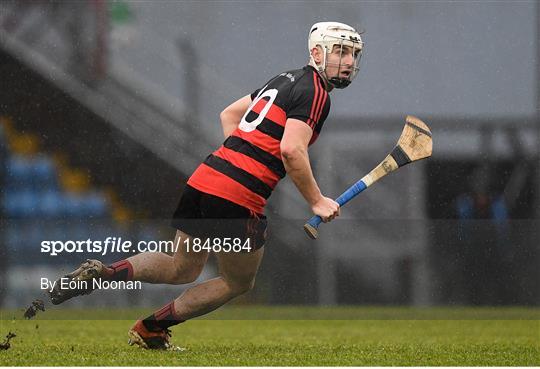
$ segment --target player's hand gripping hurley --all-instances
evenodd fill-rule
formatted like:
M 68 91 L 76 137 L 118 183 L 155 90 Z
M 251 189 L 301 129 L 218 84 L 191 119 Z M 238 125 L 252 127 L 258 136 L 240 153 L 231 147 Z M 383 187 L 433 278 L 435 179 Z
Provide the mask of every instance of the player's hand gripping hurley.
M 340 206 L 344 205 L 376 181 L 395 170 L 409 163 L 429 157 L 432 153 L 432 135 L 428 126 L 422 121 L 416 117 L 410 115 L 406 117 L 406 123 L 396 146 L 390 154 L 377 166 L 370 172 L 348 189 L 335 200 Z M 303 226 L 306 233 L 314 240 L 318 237 L 318 227 L 322 220 L 319 216 L 314 216 Z

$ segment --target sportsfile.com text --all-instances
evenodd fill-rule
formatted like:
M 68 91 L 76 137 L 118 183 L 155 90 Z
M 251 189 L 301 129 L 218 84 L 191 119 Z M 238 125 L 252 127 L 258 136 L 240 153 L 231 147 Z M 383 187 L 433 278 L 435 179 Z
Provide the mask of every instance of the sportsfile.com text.
M 222 238 L 209 238 L 205 239 L 197 238 L 177 238 L 176 241 L 153 240 L 147 241 L 143 240 L 136 242 L 130 240 L 126 240 L 121 237 L 108 237 L 103 240 L 93 240 L 89 238 L 85 240 L 69 240 L 65 241 L 55 240 L 45 240 L 41 242 L 41 253 L 45 253 L 51 256 L 56 256 L 63 253 L 94 253 L 104 255 L 111 253 L 133 253 L 152 252 L 175 253 L 181 247 L 188 252 L 223 252 L 228 253 L 247 252 L 251 251 L 251 242 L 249 238 L 246 239 L 226 237 Z

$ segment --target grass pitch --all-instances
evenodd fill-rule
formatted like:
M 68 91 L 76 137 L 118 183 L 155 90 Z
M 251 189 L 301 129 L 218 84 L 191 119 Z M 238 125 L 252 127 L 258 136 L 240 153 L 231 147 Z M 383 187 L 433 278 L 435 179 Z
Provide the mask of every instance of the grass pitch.
M 0 334 L 3 338 L 10 330 L 17 334 L 9 350 L 0 351 L 0 365 L 57 366 L 240 366 L 290 366 L 350 366 L 425 366 L 540 366 L 540 326 L 537 310 L 519 309 L 461 309 L 462 315 L 455 314 L 456 309 L 431 309 L 420 312 L 430 320 L 418 320 L 418 312 L 407 308 L 343 308 L 233 307 L 216 313 L 213 320 L 193 320 L 173 328 L 173 344 L 187 348 L 182 352 L 159 352 L 149 351 L 127 346 L 127 331 L 133 320 L 54 320 L 60 315 L 59 311 L 46 312 L 35 320 L 9 320 L 13 312 L 1 313 Z M 72 318 L 76 316 L 88 319 L 99 317 L 97 311 L 74 311 L 60 314 Z M 328 319 L 339 317 L 347 320 L 305 320 L 306 314 L 309 318 L 317 316 Z M 138 311 L 124 311 L 117 316 L 145 315 Z M 278 320 L 254 320 L 257 316 Z M 486 316 L 490 320 L 478 320 L 479 316 Z M 242 316 L 253 320 L 238 320 Z

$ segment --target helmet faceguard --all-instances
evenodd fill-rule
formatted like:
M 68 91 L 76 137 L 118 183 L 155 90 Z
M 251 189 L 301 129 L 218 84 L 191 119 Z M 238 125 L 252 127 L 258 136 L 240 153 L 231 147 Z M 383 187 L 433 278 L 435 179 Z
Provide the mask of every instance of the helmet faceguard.
M 334 87 L 340 89 L 347 87 L 357 75 L 363 48 L 363 43 L 360 34 L 353 28 L 345 24 L 336 22 L 319 22 L 312 26 L 308 40 L 308 45 L 310 53 L 310 64 L 315 67 L 326 81 Z M 342 65 L 342 58 L 344 47 L 352 48 L 353 62 L 351 66 Z M 323 62 L 317 65 L 310 50 L 319 45 L 323 51 Z M 340 57 L 338 63 L 327 63 L 327 55 L 333 51 L 335 46 L 340 48 Z M 328 78 L 326 74 L 326 67 L 329 65 L 337 66 L 338 70 L 336 77 Z M 351 69 L 347 77 L 340 77 L 342 68 Z

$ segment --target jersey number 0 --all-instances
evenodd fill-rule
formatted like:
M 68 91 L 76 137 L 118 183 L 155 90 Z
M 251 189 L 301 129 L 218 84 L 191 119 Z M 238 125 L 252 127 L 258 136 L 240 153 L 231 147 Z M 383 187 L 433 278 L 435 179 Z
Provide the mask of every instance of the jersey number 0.
M 239 127 L 242 131 L 248 132 L 252 132 L 264 119 L 269 110 L 276 98 L 278 93 L 277 89 L 264 90 L 265 86 L 259 93 L 255 99 L 253 100 L 240 122 Z M 251 112 L 253 108 L 258 102 L 267 97 L 269 98 L 264 107 L 259 114 L 257 118 L 250 122 L 246 120 L 247 116 Z

